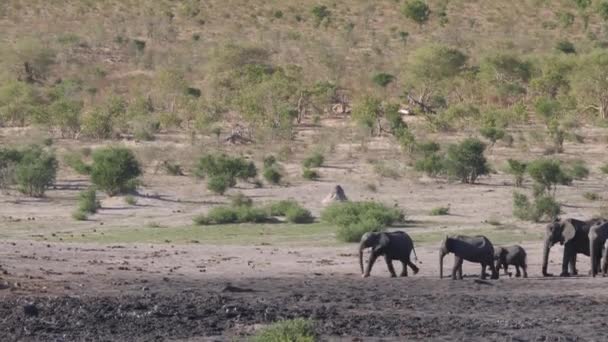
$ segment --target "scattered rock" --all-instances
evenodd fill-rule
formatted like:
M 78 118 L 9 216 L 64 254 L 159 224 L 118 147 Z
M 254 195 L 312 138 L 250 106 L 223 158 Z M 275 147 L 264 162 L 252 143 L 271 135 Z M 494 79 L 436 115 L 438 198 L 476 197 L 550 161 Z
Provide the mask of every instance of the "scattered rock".
M 23 307 L 25 315 L 30 317 L 34 316 L 38 316 L 39 312 L 39 309 L 32 303 L 28 304 L 27 304 Z

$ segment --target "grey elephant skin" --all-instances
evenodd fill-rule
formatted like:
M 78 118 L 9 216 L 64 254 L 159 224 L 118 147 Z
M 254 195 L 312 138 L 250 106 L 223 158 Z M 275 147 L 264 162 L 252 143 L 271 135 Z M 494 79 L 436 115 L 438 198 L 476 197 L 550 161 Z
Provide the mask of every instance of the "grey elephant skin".
M 494 249 L 493 245 L 487 237 L 479 235 L 477 236 L 453 235 L 455 236 L 446 236 L 443 241 L 439 250 L 439 256 L 440 278 L 443 278 L 443 258 L 450 253 L 454 253 L 454 266 L 452 270 L 452 279 L 456 279 L 457 272 L 459 279 L 462 279 L 462 265 L 464 260 L 481 264 L 481 279 L 485 279 L 486 275 L 485 270 L 488 266 L 491 270 L 491 279 L 498 279 L 499 275 L 494 264 Z
M 600 220 L 590 227 L 588 236 L 589 240 L 589 248 L 591 263 L 591 268 L 590 273 L 594 278 L 600 271 L 600 263 L 602 263 L 602 259 L 604 259 L 603 272 L 602 272 L 605 277 L 606 273 L 606 258 L 602 258 L 602 251 L 608 238 L 608 221 L 604 220 Z
M 502 266 L 504 274 L 509 276 L 511 275 L 508 271 L 509 264 L 515 266 L 516 270 L 516 277 L 521 277 L 520 267 L 524 278 L 527 278 L 527 255 L 525 249 L 518 245 L 514 245 L 512 246 L 507 246 L 495 247 L 494 252 L 494 258 L 496 262 L 495 267 L 498 272 Z
M 602 274 L 604 277 L 608 275 L 608 240 L 606 240 L 604 244 L 604 247 L 602 253 Z
M 543 254 L 542 273 L 543 276 L 553 276 L 547 271 L 549 252 L 551 247 L 557 243 L 559 243 L 564 246 L 562 265 L 562 271 L 560 276 L 565 277 L 577 274 L 576 265 L 576 254 L 590 255 L 589 240 L 589 231 L 591 227 L 601 219 L 595 219 L 584 221 L 570 218 L 566 219 L 556 220 L 546 226 Z
M 403 266 L 401 276 L 408 276 L 407 266 L 411 267 L 415 275 L 420 270 L 412 261 L 417 261 L 413 242 L 409 235 L 401 231 L 394 232 L 374 232 L 366 233 L 362 236 L 359 248 L 359 261 L 361 270 L 363 277 L 369 277 L 374 263 L 379 256 L 384 256 L 388 269 L 392 277 L 396 277 L 395 271 L 392 262 L 394 260 L 400 260 Z M 363 251 L 368 248 L 371 248 L 371 254 L 365 270 L 363 262 Z

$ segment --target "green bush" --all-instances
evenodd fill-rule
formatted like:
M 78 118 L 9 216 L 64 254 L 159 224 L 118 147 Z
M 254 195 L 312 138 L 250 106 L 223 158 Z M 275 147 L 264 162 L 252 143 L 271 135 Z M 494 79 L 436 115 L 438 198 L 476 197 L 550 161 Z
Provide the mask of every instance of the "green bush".
M 408 0 L 405 4 L 402 9 L 403 14 L 408 18 L 412 20 L 421 25 L 425 23 L 428 19 L 430 15 L 430 9 L 426 3 L 422 0 Z
M 598 13 L 603 20 L 608 21 L 608 1 L 605 0 L 598 4 Z
M 499 140 L 502 140 L 505 136 L 505 131 L 501 129 L 499 129 L 495 127 L 485 127 L 480 129 L 480 133 L 482 136 L 490 141 L 492 146 Z
M 230 207 L 225 207 L 215 207 L 210 210 L 207 215 L 207 219 L 214 224 L 221 224 L 236 223 L 238 219 L 237 213 L 235 209 Z
M 268 212 L 270 216 L 286 216 L 287 213 L 290 209 L 295 208 L 301 208 L 300 204 L 297 202 L 293 200 L 282 200 L 270 204 L 267 208 L 268 208 Z
M 561 40 L 557 42 L 556 46 L 556 50 L 567 54 L 574 54 L 576 53 L 576 49 L 573 43 L 567 40 Z
M 240 193 L 240 192 L 230 198 L 232 207 L 237 207 L 244 206 L 249 207 L 253 206 L 253 200 L 242 193 Z
M 449 212 L 450 208 L 448 207 L 436 207 L 438 208 L 434 208 L 428 213 L 432 216 L 440 216 L 449 215 Z
M 72 213 L 72 218 L 73 218 L 78 221 L 86 221 L 88 218 L 88 216 L 86 212 L 81 211 L 77 210 Z
M 379 73 L 375 75 L 374 75 L 372 79 L 372 81 L 376 84 L 381 87 L 385 87 L 389 85 L 396 78 L 393 75 L 385 73 Z
M 0 148 L 0 188 L 5 188 L 16 183 L 16 175 L 15 173 L 17 165 L 23 157 L 23 153 L 21 151 L 14 149 Z
M 562 169 L 560 161 L 551 159 L 540 159 L 529 163 L 527 169 L 529 174 L 539 187 L 539 193 L 546 191 L 551 191 L 551 189 L 555 190 L 556 185 L 560 184 L 563 185 L 569 185 L 572 180 Z
M 269 168 L 274 166 L 277 164 L 277 160 L 275 156 L 273 155 L 269 155 L 264 158 L 263 163 L 264 168 Z
M 525 174 L 527 166 L 527 163 L 512 159 L 508 159 L 508 167 L 507 172 L 513 175 L 514 177 L 515 185 L 520 188 L 523 184 Z
M 305 168 L 320 167 L 323 165 L 324 161 L 325 160 L 323 155 L 319 152 L 314 152 L 313 154 L 305 159 L 304 159 L 302 164 Z
M 590 173 L 589 169 L 585 166 L 585 162 L 581 160 L 575 160 L 570 167 L 567 172 L 569 177 L 576 180 L 582 180 L 588 178 L 588 177 Z
M 299 207 L 292 207 L 287 210 L 285 216 L 287 220 L 292 223 L 301 224 L 305 224 L 314 222 L 314 218 L 309 210 L 298 206 Z
M 137 178 L 142 174 L 139 164 L 132 151 L 126 148 L 118 147 L 104 148 L 94 151 L 92 156 L 93 162 L 91 170 L 91 180 L 99 189 L 105 192 L 110 196 L 131 192 L 135 190 Z
M 54 154 L 45 151 L 36 145 L 27 149 L 22 152 L 22 158 L 16 166 L 15 171 L 16 181 L 18 185 L 19 191 L 29 196 L 38 197 L 43 196 L 46 190 L 55 180 L 58 167 L 58 164 Z
M 484 157 L 485 144 L 475 138 L 469 138 L 458 144 L 449 146 L 446 157 L 445 163 L 446 171 L 449 177 L 458 179 L 464 183 L 468 183 L 473 184 L 479 176 L 489 173 L 489 168 L 485 156 Z
M 260 208 L 249 206 L 242 206 L 238 207 L 234 207 L 236 214 L 238 223 L 262 223 L 268 221 L 268 217 L 266 211 Z
M 315 21 L 315 27 L 318 27 L 325 19 L 327 23 L 331 14 L 331 13 L 327 7 L 327 6 L 322 5 L 318 5 L 318 6 L 313 7 L 312 11 L 311 11 L 314 17 Z
M 514 191 L 513 196 L 513 215 L 518 218 L 522 220 L 530 220 L 533 210 L 532 205 L 529 200 L 528 197 L 523 194 Z
M 320 178 L 320 177 L 317 171 L 306 168 L 303 170 L 302 177 L 309 180 L 316 180 Z
M 207 188 L 211 191 L 217 194 L 222 195 L 226 192 L 228 188 L 234 187 L 236 184 L 236 180 L 228 175 L 215 175 L 208 178 L 207 183 Z
M 294 319 L 290 320 L 280 321 L 262 329 L 253 336 L 252 341 L 257 342 L 313 342 L 317 340 L 317 335 L 314 328 L 314 324 L 312 321 L 304 319 Z
M 338 239 L 347 242 L 357 242 L 365 232 L 374 231 L 380 231 L 397 222 L 403 221 L 404 217 L 403 213 L 397 208 L 390 208 L 380 203 L 370 202 L 346 202 L 342 203 L 335 203 L 329 206 L 322 212 L 321 217 L 322 221 L 331 224 L 337 225 L 339 228 L 337 234 Z
M 125 203 L 131 206 L 133 206 L 137 205 L 137 198 L 131 195 L 129 195 L 124 198 Z
M 602 197 L 598 194 L 594 192 L 585 192 L 583 195 L 584 198 L 590 201 L 596 201 L 602 199 Z
M 80 155 L 79 155 L 75 153 L 69 153 L 71 154 L 67 154 L 64 158 L 65 163 L 71 168 L 79 174 L 82 175 L 90 175 L 92 170 L 91 166 L 84 163 Z
M 212 223 L 210 219 L 205 215 L 197 215 L 199 216 L 195 216 L 193 219 L 194 224 L 199 225 L 208 225 Z
M 414 167 L 416 171 L 425 173 L 428 177 L 435 177 L 445 173 L 445 162 L 443 158 L 439 154 L 433 153 L 423 157 L 423 158 L 416 161 Z
M 78 211 L 87 214 L 92 214 L 97 212 L 101 205 L 99 201 L 96 196 L 96 191 L 93 187 L 83 191 L 79 193 L 78 202 Z
M 282 177 L 282 173 L 279 171 L 277 166 L 272 166 L 270 167 L 265 167 L 264 171 L 263 172 L 263 176 L 265 180 L 272 184 L 279 184 L 281 181 Z
M 549 196 L 541 196 L 536 198 L 534 204 L 535 210 L 533 220 L 536 222 L 540 221 L 541 219 L 545 217 L 549 220 L 553 220 L 558 217 L 561 211 L 561 207 L 559 203 L 557 203 L 553 197 Z

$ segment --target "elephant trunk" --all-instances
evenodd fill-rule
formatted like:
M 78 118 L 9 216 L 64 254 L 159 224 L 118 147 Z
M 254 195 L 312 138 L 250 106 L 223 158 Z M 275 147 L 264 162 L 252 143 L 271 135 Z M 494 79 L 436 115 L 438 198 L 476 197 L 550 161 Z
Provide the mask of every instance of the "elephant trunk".
M 443 277 L 443 260 L 446 254 L 443 249 L 440 249 L 439 254 L 439 267 L 440 279 L 444 278 Z
M 591 269 L 591 273 L 593 277 L 595 277 L 597 273 L 598 267 L 598 257 L 597 253 L 598 253 L 594 239 L 590 239 L 590 249 Z
M 551 246 L 550 236 L 549 238 L 548 236 L 545 240 L 543 252 L 542 274 L 544 276 L 550 276 L 547 272 L 548 262 L 549 253 Z

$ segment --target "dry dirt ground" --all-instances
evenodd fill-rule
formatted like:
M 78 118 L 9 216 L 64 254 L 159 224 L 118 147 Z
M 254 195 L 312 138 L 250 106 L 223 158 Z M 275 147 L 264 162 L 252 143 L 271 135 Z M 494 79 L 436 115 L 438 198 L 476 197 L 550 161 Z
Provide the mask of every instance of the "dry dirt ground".
M 413 235 L 422 272 L 408 278 L 389 279 L 384 262 L 379 259 L 369 279 L 360 278 L 355 245 L 337 243 L 331 232 L 314 238 L 275 241 L 268 236 L 240 241 L 237 235 L 228 243 L 207 239 L 203 227 L 195 242 L 176 239 L 127 242 L 98 239 L 87 243 L 89 237 L 153 227 L 166 233 L 190 225 L 194 216 L 227 199 L 209 194 L 202 183 L 191 178 L 154 174 L 148 167 L 137 205 L 127 205 L 122 198 L 102 198 L 103 209 L 86 222 L 75 222 L 71 217 L 79 190 L 88 186 L 86 179 L 62 168 L 56 187 L 43 199 L 29 199 L 13 191 L 0 194 L 0 282 L 0 336 L 2 341 L 183 341 L 228 340 L 243 338 L 263 325 L 285 318 L 308 317 L 315 320 L 319 333 L 327 340 L 550 341 L 608 341 L 604 310 L 608 302 L 608 278 L 540 278 L 542 224 L 521 222 L 511 217 L 512 179 L 499 170 L 507 157 L 531 159 L 541 155 L 540 150 L 496 146 L 488 157 L 498 172 L 475 186 L 454 184 L 409 175 L 396 179 L 378 177 L 364 158 L 380 159 L 390 165 L 394 160 L 382 157 L 387 148 L 381 140 L 370 143 L 368 157 L 350 158 L 352 148 L 338 144 L 321 171 L 321 182 L 305 182 L 298 178 L 299 163 L 285 164 L 291 186 L 256 189 L 244 184 L 239 190 L 259 203 L 286 198 L 296 198 L 317 216 L 323 207 L 320 202 L 335 184 L 341 184 L 351 200 L 374 199 L 403 207 L 411 224 L 401 228 Z M 501 243 L 521 243 L 528 251 L 530 279 L 502 278 L 498 281 L 476 282 L 479 267 L 465 263 L 465 281 L 438 280 L 437 245 L 443 234 L 460 231 L 486 233 Z M 598 214 L 603 201 L 585 201 L 584 192 L 595 192 L 605 197 L 607 182 L 598 169 L 605 161 L 605 130 L 587 129 L 585 144 L 566 144 L 565 160 L 584 158 L 592 172 L 588 180 L 576 181 L 573 186 L 558 188 L 557 197 L 564 205 L 564 216 L 582 218 Z M 562 247 L 552 249 L 550 271 L 558 274 Z M 428 216 L 431 208 L 450 205 L 450 216 Z M 585 274 L 589 267 L 589 258 L 580 256 L 578 271 Z M 59 151 L 76 147 L 74 142 L 55 142 Z M 14 136 L 3 131 L 0 143 L 8 143 Z M 451 269 L 451 256 L 445 259 L 445 274 Z M 133 145 L 144 152 L 148 145 Z M 375 184 L 377 191 L 370 190 L 369 184 Z M 529 182 L 522 191 L 530 192 Z

